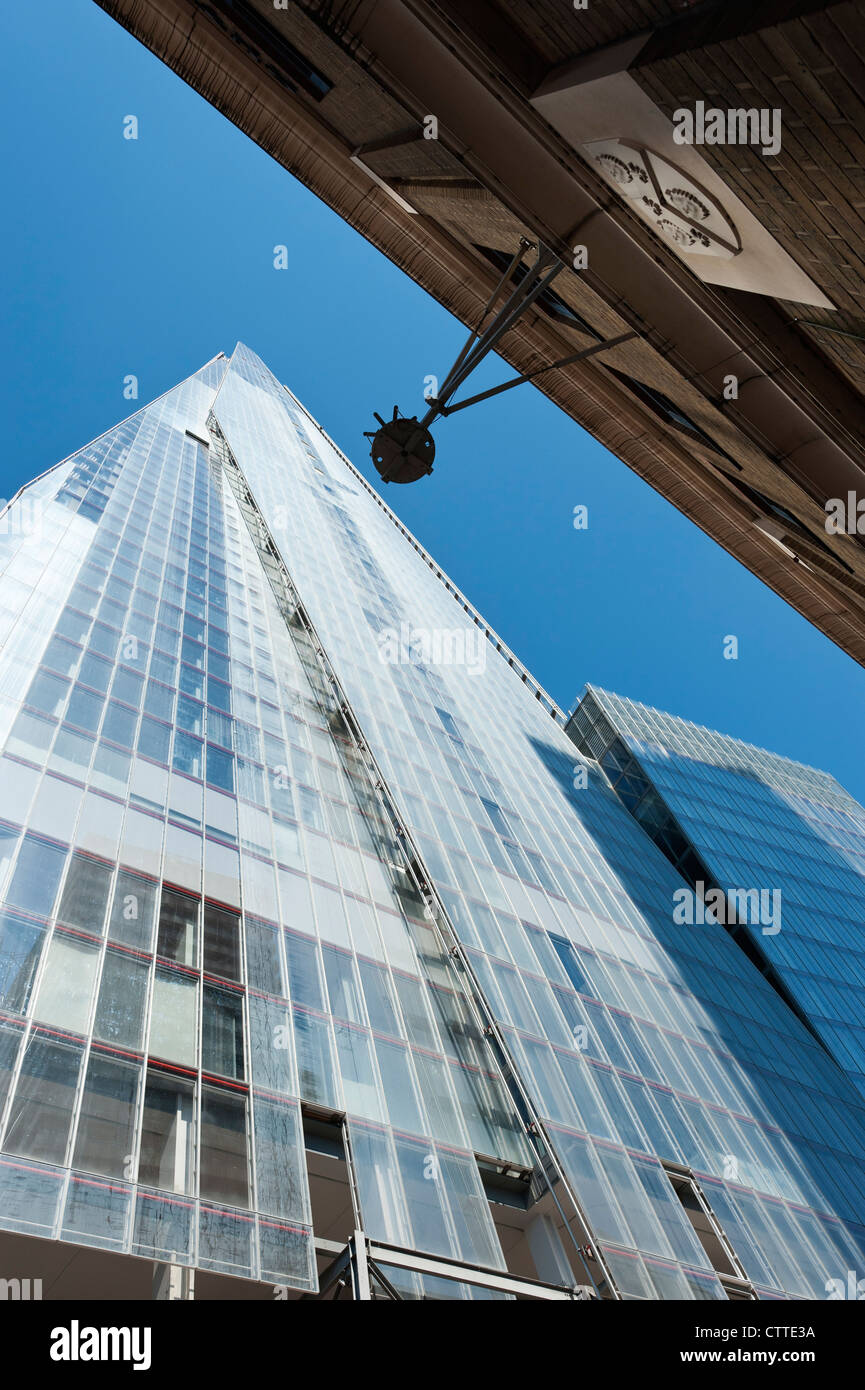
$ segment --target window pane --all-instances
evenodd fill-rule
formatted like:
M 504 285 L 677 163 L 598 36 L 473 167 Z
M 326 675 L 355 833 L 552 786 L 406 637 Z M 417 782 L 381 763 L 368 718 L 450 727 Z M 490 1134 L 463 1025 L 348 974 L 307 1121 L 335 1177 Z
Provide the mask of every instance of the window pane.
M 56 676 L 39 671 L 33 681 L 24 701 L 27 705 L 48 715 L 58 715 L 63 707 L 70 687 L 68 681 Z
M 193 1067 L 196 1061 L 197 987 L 196 981 L 171 970 L 157 969 L 154 984 L 149 1048 L 151 1055 Z
M 80 1046 L 57 1043 L 37 1032 L 29 1040 L 23 1061 L 4 1145 L 8 1152 L 58 1164 L 64 1163 L 78 1077 L 83 1051 Z
M 0 1024 L 0 1114 L 5 1103 L 23 1031 L 22 1027 L 11 1024 Z
M 137 716 L 134 712 L 111 700 L 108 705 L 102 731 L 103 737 L 126 748 L 133 748 Z
M 248 998 L 250 1037 L 250 1067 L 255 1084 L 272 1092 L 297 1095 L 297 1083 L 293 1065 L 292 1030 L 288 1007 L 251 992 Z
M 180 964 L 194 967 L 197 963 L 197 943 L 199 904 L 197 899 L 163 888 L 160 911 L 157 954 Z
M 413 1082 L 408 1050 L 400 1045 L 376 1037 L 375 1047 L 390 1120 L 394 1128 L 414 1134 L 424 1134 L 428 1127 L 421 1115 Z
M 200 1195 L 205 1198 L 243 1207 L 249 1207 L 249 1188 L 246 1125 L 247 1098 L 220 1091 L 213 1087 L 204 1086 L 202 1094 L 200 1177 Z
M 202 1069 L 233 1078 L 242 1079 L 244 1075 L 243 1017 L 243 1005 L 242 996 L 233 992 L 205 985 L 202 1030 Z
M 117 880 L 109 925 L 109 939 L 145 951 L 151 950 L 152 932 L 158 886 L 151 881 L 129 872 L 121 871 Z
M 363 1022 L 357 979 L 351 955 L 326 945 L 322 949 L 331 1013 L 336 1017 L 359 1023 Z
M 323 1010 L 323 996 L 317 959 L 317 949 L 315 943 L 285 931 L 284 936 L 289 977 L 290 994 L 293 1002 L 315 1009 Z
M 143 1184 L 185 1194 L 192 1191 L 194 1141 L 194 1088 L 192 1084 L 151 1070 L 148 1074 L 145 1092 L 140 1153 L 138 1168 L 138 1181 Z
M 254 1116 L 257 1195 L 256 1206 L 259 1211 L 303 1222 L 309 1220 L 306 1191 L 305 1156 L 298 1106 L 272 1102 L 256 1094 L 254 1101 Z
M 10 866 L 17 846 L 19 835 L 18 831 L 9 826 L 0 825 L 0 898 L 2 898 Z M 28 809 L 24 806 L 17 809 L 15 813 L 17 817 L 22 817 Z M 2 769 L 5 779 L 6 767 L 15 767 L 12 763 L 4 760 Z
M 106 953 L 94 1026 L 94 1036 L 114 1044 L 140 1050 L 143 1042 L 143 1026 L 149 970 L 149 965 L 121 952 L 109 949 Z
M 99 947 L 80 941 L 56 931 L 48 948 L 45 966 L 31 1011 L 32 1015 L 44 1022 L 80 1033 L 87 1032 Z
M 239 916 L 206 903 L 204 907 L 203 968 L 206 973 L 237 981 L 241 980 L 240 957 Z
M 103 706 L 103 701 L 101 696 L 77 685 L 73 689 L 66 715 L 66 722 L 80 729 L 90 733 L 95 733 L 98 728 Z
M 335 1108 L 339 1107 L 335 1075 L 335 1067 L 329 1027 L 326 1020 L 299 1008 L 295 1008 L 293 1012 L 300 1094 L 303 1099 Z
M 179 731 L 176 734 L 174 743 L 173 766 L 176 771 L 184 772 L 199 779 L 202 775 L 202 745 L 201 741 Z
M 255 918 L 247 917 L 245 923 L 248 983 L 250 988 L 276 995 L 283 995 L 282 975 L 279 955 L 278 928 L 272 925 Z
M 45 927 L 25 920 L 10 912 L 2 912 L 0 916 L 0 1004 L 12 1011 L 23 1013 L 27 1008 L 34 979 L 47 933 Z
M 443 1183 L 439 1180 L 429 1180 L 431 1170 L 439 1178 L 437 1167 L 438 1155 L 431 1154 L 429 1144 L 398 1138 L 396 1142 L 397 1159 L 409 1210 L 416 1248 L 448 1256 L 457 1253 L 452 1247 L 442 1203 Z
M 214 785 L 228 792 L 234 792 L 234 761 L 231 754 L 208 744 L 207 755 L 207 780 L 209 784 Z
M 73 854 L 58 911 L 58 919 L 63 922 L 101 935 L 108 898 L 112 870 L 110 866 L 96 862 L 81 854 Z
M 72 1165 L 79 1169 L 118 1178 L 129 1177 L 134 1153 L 134 1128 L 141 1067 L 92 1053 L 88 1066 L 81 1104 L 81 1112 Z
M 64 849 L 27 835 L 23 840 L 6 899 L 12 904 L 35 914 L 46 917 L 50 916 L 60 879 L 66 854 Z
M 401 1033 L 395 1010 L 386 969 L 368 962 L 360 960 L 359 967 L 366 1003 L 371 1025 L 375 1030 L 397 1036 Z
M 169 726 L 144 716 L 142 720 L 137 749 L 140 754 L 167 766 L 169 754 L 171 731 Z

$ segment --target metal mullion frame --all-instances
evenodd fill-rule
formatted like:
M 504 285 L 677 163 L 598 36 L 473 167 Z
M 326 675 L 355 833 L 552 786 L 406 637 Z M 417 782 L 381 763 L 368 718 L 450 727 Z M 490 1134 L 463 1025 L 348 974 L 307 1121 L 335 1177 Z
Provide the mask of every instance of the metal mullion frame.
M 235 771 L 235 811 L 237 819 L 238 859 L 238 895 L 240 900 L 237 909 L 239 921 L 241 979 L 240 990 L 242 1012 L 242 1034 L 246 1091 L 246 1136 L 249 1210 L 253 1225 L 253 1279 L 260 1275 L 260 1238 L 257 1201 L 258 1197 L 254 1137 L 252 1058 L 246 942 L 239 804 L 237 794 Z M 200 1009 L 198 1035 L 199 1119 L 194 1156 L 196 1188 L 200 1180 L 200 1108 L 203 1097 L 202 1067 L 203 1053 L 203 1008 L 205 981 L 204 954 L 206 863 L 206 811 L 207 781 L 203 777 L 202 822 L 202 889 L 200 905 Z M 195 1243 L 197 1255 L 199 1209 L 196 1207 L 196 1228 Z M 205 712 L 209 708 L 205 701 Z
M 193 1086 L 192 1124 L 192 1172 L 189 1192 L 178 1192 L 172 1189 L 169 1196 L 186 1198 L 193 1213 L 192 1247 L 190 1253 L 190 1267 L 197 1267 L 198 1231 L 198 1160 L 200 1125 L 201 1069 L 200 1060 L 196 1066 L 188 1068 L 175 1064 L 182 1072 L 190 1073 L 179 1078 Z M 139 1173 L 141 1140 L 143 1133 L 143 1114 L 148 1074 L 152 1066 L 157 1075 L 171 1075 L 170 1071 L 165 1073 L 159 1065 L 159 1059 L 153 1059 L 150 1052 L 150 1040 L 152 1020 L 152 1011 L 157 965 L 156 945 L 158 940 L 158 901 L 157 897 L 157 918 L 154 924 L 153 950 L 151 954 L 150 973 L 146 1002 L 146 1020 L 143 1044 L 144 1077 L 140 1102 L 138 1136 L 135 1166 L 136 1202 L 140 1183 Z M 202 994 L 200 980 L 198 994 Z M 198 1045 L 196 1053 L 200 1054 L 201 1049 Z M 161 875 L 157 881 L 161 884 Z
M 5 1138 L 6 1131 L 12 1118 L 12 1107 L 16 1094 L 25 1053 L 34 1025 L 32 1017 L 27 1016 L 22 1019 L 23 1026 L 18 1051 L 11 1075 L 8 1094 L 3 1108 L 0 1112 L 0 1142 Z M 0 1157 L 6 1154 L 5 1148 L 0 1151 Z

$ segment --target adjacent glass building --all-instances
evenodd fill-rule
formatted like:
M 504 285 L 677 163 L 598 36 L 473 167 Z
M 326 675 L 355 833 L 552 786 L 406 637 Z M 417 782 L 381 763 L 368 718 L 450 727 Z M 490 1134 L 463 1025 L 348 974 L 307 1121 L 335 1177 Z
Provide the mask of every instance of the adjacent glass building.
M 711 913 L 683 927 L 674 908 L 689 881 L 634 819 L 595 760 L 577 753 L 558 709 L 292 395 L 242 344 L 29 485 L 0 516 L 0 1258 L 39 1273 L 60 1252 L 81 1274 L 73 1294 L 58 1273 L 51 1296 L 98 1296 L 108 1270 L 116 1296 L 283 1297 L 638 1299 L 821 1298 L 865 1265 L 865 1102 L 822 1038 Z
M 741 901 L 741 933 L 746 947 L 863 1093 L 865 1089 L 865 810 L 830 775 L 591 686 L 578 704 L 568 728 L 579 748 L 598 760 L 623 802 L 688 879 L 751 897 Z

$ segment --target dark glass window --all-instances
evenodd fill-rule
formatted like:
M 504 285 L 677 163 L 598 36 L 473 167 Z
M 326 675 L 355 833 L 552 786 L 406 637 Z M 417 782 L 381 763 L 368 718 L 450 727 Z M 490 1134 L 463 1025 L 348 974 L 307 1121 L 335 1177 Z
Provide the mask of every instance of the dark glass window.
M 241 1207 L 249 1207 L 249 1184 L 247 1146 L 247 1101 L 245 1097 L 225 1092 L 209 1085 L 202 1089 L 200 1175 L 200 1195 L 205 1198 Z
M 72 856 L 58 912 L 58 920 L 97 934 L 102 933 L 112 874 L 111 866 L 93 861 L 83 854 L 77 853 Z
M 197 944 L 199 909 L 199 900 L 168 889 L 163 889 L 160 908 L 157 954 L 165 959 L 189 966 L 197 965 Z
M 389 1034 L 399 1036 L 401 1031 L 399 1025 L 389 984 L 387 972 L 382 967 L 366 961 L 359 961 L 359 967 L 363 989 L 372 1029 Z
M 36 972 L 46 937 L 46 928 L 9 912 L 2 912 L 0 916 L 0 1005 L 11 1011 L 22 1013 L 27 1009 Z
M 56 1042 L 40 1033 L 32 1033 L 24 1056 L 4 1147 L 8 1152 L 63 1165 L 65 1158 L 82 1055 L 82 1046 Z
M 579 958 L 570 942 L 565 939 L 550 933 L 550 940 L 572 985 L 577 992 L 591 994 L 593 991 L 579 965 Z
M 54 903 L 66 856 L 66 850 L 30 835 L 26 835 L 22 842 L 13 876 L 6 896 L 9 903 L 37 915 L 50 916 Z
M 359 991 L 351 954 L 325 944 L 322 951 L 331 1010 L 332 1014 L 337 1017 L 359 1023 L 363 1021 L 359 997 Z
M 190 1192 L 192 1187 L 194 1142 L 194 1089 L 192 1084 L 151 1069 L 148 1073 L 145 1092 L 138 1176 L 139 1183 L 178 1192 Z
M 145 716 L 142 720 L 138 743 L 138 751 L 143 755 L 167 767 L 169 760 L 171 730 L 170 726 Z
M 243 1006 L 242 995 L 205 984 L 204 991 L 202 1029 L 202 1070 L 237 1079 L 243 1079 L 245 1072 L 243 1038 Z
M 149 965 L 124 952 L 115 951 L 109 948 L 106 953 L 94 1026 L 94 1036 L 113 1044 L 138 1050 L 142 1047 L 144 1018 L 149 970 Z
M 121 667 L 115 677 L 112 692 L 113 697 L 137 708 L 141 703 L 144 682 L 142 676 L 126 669 Z
M 32 682 L 25 699 L 27 705 L 45 714 L 55 716 L 61 712 L 70 688 L 69 681 L 43 671 L 39 671 Z
M 179 676 L 179 687 L 183 694 L 202 700 L 204 696 L 204 677 L 201 671 L 186 665 L 181 665 Z
M 66 715 L 67 722 L 94 734 L 99 726 L 103 705 L 103 699 L 100 695 L 76 685 L 73 689 Z
M 222 682 L 208 677 L 207 688 L 207 695 L 208 703 L 229 714 L 231 708 L 230 695 L 230 687 Z
M 141 1069 L 138 1065 L 93 1053 L 90 1057 L 81 1101 L 79 1125 L 72 1162 L 75 1168 L 118 1178 L 129 1177 L 133 1150 L 136 1106 Z
M 153 882 L 127 871 L 121 871 L 118 875 L 109 925 L 109 939 L 148 952 L 151 948 L 153 923 L 156 905 L 157 885 Z
M 148 683 L 144 706 L 146 713 L 161 720 L 171 721 L 174 702 L 174 692 L 155 681 L 151 680 Z
M 137 719 L 137 715 L 132 711 L 112 701 L 108 705 L 102 732 L 103 737 L 128 749 L 132 749 Z
M 203 746 L 202 741 L 178 730 L 175 735 L 174 745 L 173 764 L 174 769 L 196 778 L 201 778 L 203 773 Z
M 177 725 L 187 732 L 197 735 L 203 734 L 204 720 L 204 706 L 184 695 L 180 695 L 178 703 L 177 714 Z
M 232 793 L 234 792 L 234 760 L 232 755 L 208 743 L 207 754 L 207 779 L 208 783 L 222 790 Z
M 323 997 L 315 943 L 286 930 L 284 936 L 289 979 L 289 990 L 292 1001 L 317 1010 L 323 1010 Z
M 277 927 L 261 920 L 247 917 L 245 930 L 247 957 L 247 969 L 248 983 L 251 988 L 275 995 L 283 994 Z
M 301 1008 L 295 1008 L 293 1012 L 300 1092 L 303 1099 L 329 1106 L 336 1106 L 335 1067 L 328 1024 L 325 1020 Z
M 436 711 L 445 730 L 456 739 L 461 740 L 462 736 L 454 718 L 450 712 L 435 706 Z
M 203 933 L 203 968 L 206 973 L 237 981 L 241 980 L 240 947 L 240 921 L 236 914 L 205 903 Z

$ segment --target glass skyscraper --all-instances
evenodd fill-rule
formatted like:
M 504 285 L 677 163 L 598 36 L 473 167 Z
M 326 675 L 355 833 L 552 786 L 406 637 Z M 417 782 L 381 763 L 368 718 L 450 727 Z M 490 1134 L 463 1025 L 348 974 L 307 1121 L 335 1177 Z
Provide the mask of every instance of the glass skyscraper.
M 246 347 L 238 346 L 26 487 L 0 517 L 0 848 L 0 1244 L 42 1237 L 111 1264 L 116 1287 L 163 1296 L 286 1297 L 638 1299 L 823 1298 L 865 1264 L 865 1102 L 824 1039 L 712 913 L 679 923 L 675 903 L 691 882 L 633 818 L 592 755 L 578 754 L 554 703 L 291 394 Z M 771 820 L 760 843 L 777 844 Z
M 621 799 L 687 877 L 729 893 L 750 894 L 741 900 L 741 931 L 761 965 L 860 1089 L 865 1093 L 865 810 L 830 775 L 605 691 L 589 686 L 568 726 L 580 748 L 598 760 Z

